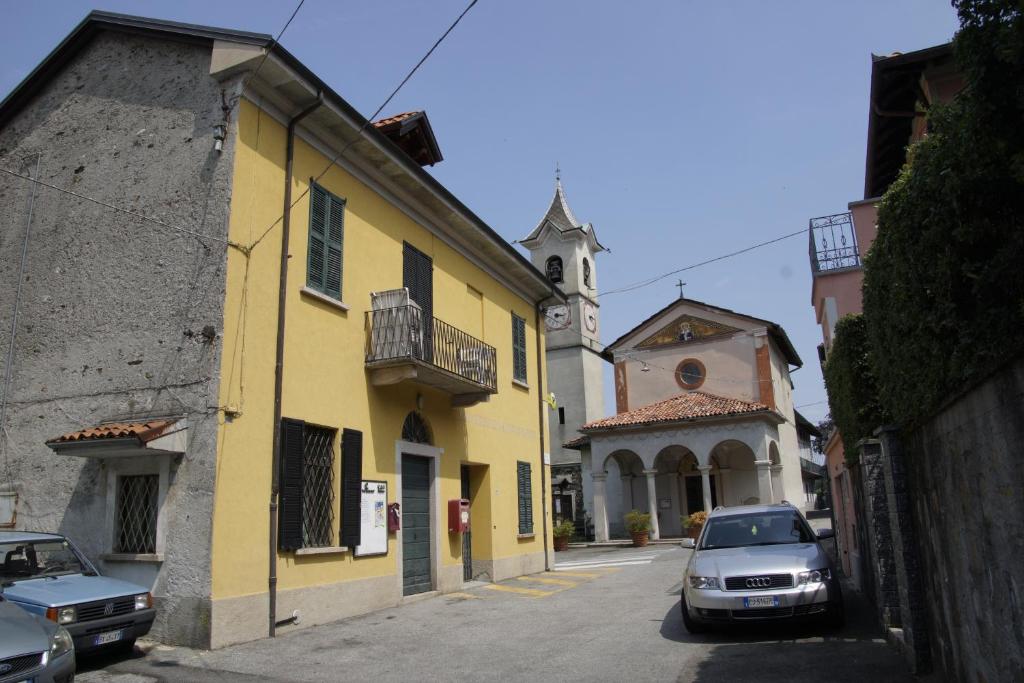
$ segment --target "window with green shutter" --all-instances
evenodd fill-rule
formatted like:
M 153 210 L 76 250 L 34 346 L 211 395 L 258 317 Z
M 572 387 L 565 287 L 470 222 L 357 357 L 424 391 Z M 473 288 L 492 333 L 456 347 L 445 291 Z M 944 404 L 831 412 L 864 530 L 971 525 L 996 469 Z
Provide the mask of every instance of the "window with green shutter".
M 526 331 L 525 328 L 525 320 L 512 313 L 512 336 L 513 358 L 513 378 L 518 381 L 526 383 L 527 379 Z
M 332 194 L 316 183 L 312 183 L 310 193 L 309 242 L 307 260 L 307 287 L 339 300 L 341 296 L 345 200 Z
M 519 517 L 519 534 L 533 534 L 532 498 L 531 467 L 530 462 L 517 461 L 517 470 L 518 507 Z

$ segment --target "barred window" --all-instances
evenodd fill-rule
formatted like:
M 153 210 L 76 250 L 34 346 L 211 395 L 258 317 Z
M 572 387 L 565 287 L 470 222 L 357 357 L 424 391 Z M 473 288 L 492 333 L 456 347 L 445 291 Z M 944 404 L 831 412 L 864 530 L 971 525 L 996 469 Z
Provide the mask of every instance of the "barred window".
M 152 554 L 156 552 L 156 530 L 158 507 L 158 496 L 159 474 L 123 476 L 119 477 L 116 504 L 116 522 L 114 546 L 114 552 L 130 554 Z
M 332 545 L 333 537 L 334 503 L 333 492 L 333 469 L 334 451 L 333 446 L 334 430 L 306 425 L 303 436 L 303 467 L 304 477 L 302 493 L 302 535 L 303 547 L 324 547 Z

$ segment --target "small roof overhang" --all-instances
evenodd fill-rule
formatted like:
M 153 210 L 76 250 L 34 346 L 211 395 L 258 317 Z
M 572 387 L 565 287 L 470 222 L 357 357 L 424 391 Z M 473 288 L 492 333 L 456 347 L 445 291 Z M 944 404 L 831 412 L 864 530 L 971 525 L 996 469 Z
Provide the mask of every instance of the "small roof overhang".
M 166 418 L 135 422 L 111 422 L 59 436 L 45 443 L 58 455 L 82 457 L 108 458 L 137 457 L 147 455 L 176 455 L 184 453 L 187 443 L 187 424 L 184 419 Z

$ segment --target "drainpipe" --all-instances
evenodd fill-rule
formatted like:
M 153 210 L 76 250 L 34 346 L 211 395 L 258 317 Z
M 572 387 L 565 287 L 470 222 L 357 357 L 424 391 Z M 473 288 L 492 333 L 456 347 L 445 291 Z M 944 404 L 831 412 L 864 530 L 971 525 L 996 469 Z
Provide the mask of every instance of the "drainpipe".
M 269 603 L 269 636 L 273 638 L 276 634 L 276 606 L 278 525 L 277 520 L 279 487 L 280 431 L 282 412 L 283 363 L 285 330 L 285 315 L 292 192 L 294 137 L 297 124 L 323 103 L 323 93 L 319 90 L 316 101 L 301 111 L 289 121 L 287 128 L 286 160 L 282 228 L 277 330 L 275 358 L 272 472 L 272 482 L 269 509 L 269 562 L 268 581 Z
M 545 571 L 551 571 L 548 545 L 547 504 L 547 479 L 544 460 L 545 444 L 544 409 L 543 356 L 541 337 L 541 305 L 545 298 L 536 302 L 535 309 L 535 333 L 537 357 L 537 384 L 539 392 L 538 412 L 540 458 L 540 468 L 542 484 L 542 537 L 545 560 Z

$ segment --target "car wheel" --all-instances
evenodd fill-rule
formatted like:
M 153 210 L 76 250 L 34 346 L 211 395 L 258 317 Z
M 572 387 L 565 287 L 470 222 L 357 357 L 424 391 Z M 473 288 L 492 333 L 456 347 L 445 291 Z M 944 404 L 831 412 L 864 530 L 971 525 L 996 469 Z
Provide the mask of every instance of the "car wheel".
M 681 602 L 680 600 L 682 619 L 683 623 L 687 631 L 692 634 L 698 634 L 707 632 L 710 627 L 708 624 L 693 619 L 689 613 L 688 607 L 685 599 L 685 595 L 681 595 Z

